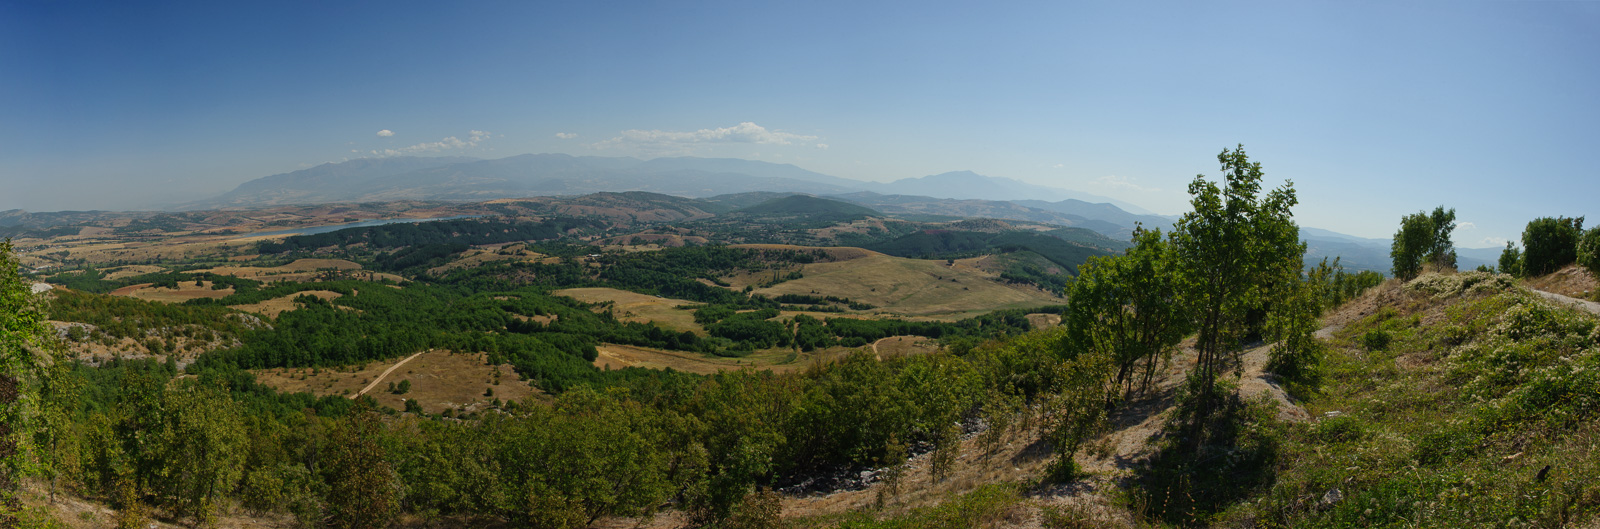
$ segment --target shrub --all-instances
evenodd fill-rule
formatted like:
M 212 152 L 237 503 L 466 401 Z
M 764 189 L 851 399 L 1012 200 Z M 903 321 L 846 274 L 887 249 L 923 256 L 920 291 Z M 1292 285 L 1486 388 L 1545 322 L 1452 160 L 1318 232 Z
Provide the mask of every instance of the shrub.
M 1382 351 L 1387 349 L 1392 341 L 1392 335 L 1388 332 L 1384 330 L 1372 330 L 1363 335 L 1362 340 L 1363 347 L 1370 351 Z

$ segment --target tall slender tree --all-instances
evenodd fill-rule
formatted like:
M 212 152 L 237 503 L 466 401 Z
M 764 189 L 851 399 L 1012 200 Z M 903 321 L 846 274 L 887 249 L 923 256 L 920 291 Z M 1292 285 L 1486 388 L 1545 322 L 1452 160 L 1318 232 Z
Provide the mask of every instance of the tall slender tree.
M 1245 339 L 1252 331 L 1249 314 L 1266 306 L 1272 289 L 1298 279 L 1304 247 L 1298 240 L 1298 231 L 1290 210 L 1298 201 L 1291 181 L 1261 196 L 1263 173 L 1259 162 L 1250 162 L 1241 145 L 1218 155 L 1224 186 L 1219 186 L 1199 174 L 1189 186 L 1193 210 L 1179 219 L 1171 238 L 1180 286 L 1198 332 L 1196 347 L 1199 358 L 1189 382 L 1198 399 L 1198 416 L 1206 417 L 1217 402 L 1216 380 L 1230 365 L 1236 365 Z

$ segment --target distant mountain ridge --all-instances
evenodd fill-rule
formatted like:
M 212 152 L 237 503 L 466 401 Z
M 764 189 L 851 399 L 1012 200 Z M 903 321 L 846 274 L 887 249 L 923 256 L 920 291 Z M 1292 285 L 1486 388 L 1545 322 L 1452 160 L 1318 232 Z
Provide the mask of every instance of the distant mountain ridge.
M 1035 185 L 1007 178 L 984 176 L 964 170 L 886 183 L 853 180 L 810 171 L 793 165 L 729 158 L 670 157 L 644 160 L 628 157 L 573 156 L 564 154 L 527 154 L 498 159 L 396 157 L 350 160 L 251 180 L 216 198 L 179 205 L 184 210 L 251 207 L 348 201 L 359 202 L 397 200 L 479 200 L 547 195 L 575 195 L 611 191 L 646 191 L 697 198 L 745 192 L 801 192 L 820 195 L 868 191 L 881 194 L 917 195 L 938 198 L 1000 200 L 1076 200 L 1111 203 L 1123 211 L 1144 211 L 1135 205 L 1076 191 Z

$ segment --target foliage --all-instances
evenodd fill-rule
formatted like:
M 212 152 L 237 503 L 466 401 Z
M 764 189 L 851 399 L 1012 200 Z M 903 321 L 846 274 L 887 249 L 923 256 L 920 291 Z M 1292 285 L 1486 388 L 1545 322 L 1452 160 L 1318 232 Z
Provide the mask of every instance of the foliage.
M 1072 350 L 1087 353 L 1102 354 L 1114 359 L 1116 367 L 1115 384 L 1122 386 L 1125 396 L 1148 388 L 1160 363 L 1168 359 L 1188 328 L 1185 308 L 1178 297 L 1178 283 L 1172 255 L 1158 230 L 1136 230 L 1133 237 L 1134 245 L 1124 256 L 1091 258 L 1080 270 L 1081 274 L 1069 287 L 1068 296 L 1072 302 L 1063 320 Z
M 327 460 L 323 470 L 327 487 L 326 502 L 328 526 L 341 529 L 366 529 L 386 527 L 398 513 L 401 484 L 389 460 L 387 451 L 379 442 L 381 424 L 376 412 L 366 411 L 350 415 L 335 424 L 328 437 Z
M 62 359 L 59 350 L 49 340 L 45 314 L 39 298 L 18 272 L 20 267 L 10 240 L 0 240 L 0 525 L 15 525 L 22 507 L 17 497 L 22 480 L 35 475 L 51 475 L 56 456 L 51 449 L 57 441 L 53 428 L 63 428 L 61 407 L 41 402 L 41 397 L 70 396 L 70 388 L 63 387 L 60 378 Z
M 1578 241 L 1582 234 L 1583 217 L 1573 218 L 1560 217 L 1556 218 L 1543 217 L 1529 222 L 1522 236 L 1523 250 L 1522 273 L 1530 277 L 1548 274 L 1576 261 Z
M 1392 274 L 1403 280 L 1409 280 L 1421 272 L 1425 262 L 1441 270 L 1455 270 L 1456 254 L 1450 237 L 1455 227 L 1455 209 L 1446 210 L 1441 205 L 1430 214 L 1424 211 L 1404 216 L 1392 243 L 1391 254 L 1393 262 Z
M 1498 261 L 1498 272 L 1518 277 L 1523 277 L 1523 256 L 1521 250 L 1515 247 L 1512 242 L 1508 241 Z
M 604 228 L 603 223 L 594 220 L 556 217 L 536 222 L 518 222 L 496 219 L 451 219 L 409 223 L 397 223 L 374 226 L 348 228 L 325 233 L 287 237 L 280 242 L 264 241 L 257 244 L 258 251 L 263 254 L 272 254 L 311 250 L 332 246 L 342 247 L 359 244 L 375 249 L 422 247 L 445 244 L 456 245 L 482 245 L 518 241 L 555 239 L 575 230 L 599 230 Z
M 1224 189 L 1198 175 L 1189 188 L 1193 210 L 1179 219 L 1171 238 L 1181 292 L 1196 322 L 1198 362 L 1193 374 L 1200 413 L 1221 397 L 1211 393 L 1224 366 L 1235 360 L 1243 340 L 1255 330 L 1252 314 L 1262 311 L 1274 289 L 1298 280 L 1304 246 L 1300 244 L 1290 209 L 1298 202 L 1291 182 L 1258 198 L 1263 174 L 1259 162 L 1250 162 L 1241 146 L 1233 151 L 1224 150 L 1218 157 L 1225 181 Z
M 1577 251 L 1577 262 L 1591 272 L 1592 277 L 1600 279 L 1600 225 L 1585 231 L 1578 244 Z

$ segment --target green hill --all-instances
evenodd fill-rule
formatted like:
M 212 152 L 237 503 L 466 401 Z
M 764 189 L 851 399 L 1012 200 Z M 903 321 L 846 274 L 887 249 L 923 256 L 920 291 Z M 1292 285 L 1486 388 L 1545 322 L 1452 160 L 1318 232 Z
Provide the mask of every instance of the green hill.
M 1091 256 L 1116 255 L 1111 250 L 1086 246 L 1037 232 L 1019 230 L 996 233 L 944 230 L 923 230 L 882 243 L 871 245 L 868 249 L 895 256 L 937 259 L 960 258 L 986 254 L 1005 254 L 1024 251 L 1032 252 L 1064 268 L 1071 274 L 1076 274 L 1077 268 Z

